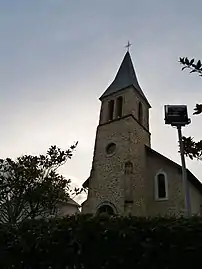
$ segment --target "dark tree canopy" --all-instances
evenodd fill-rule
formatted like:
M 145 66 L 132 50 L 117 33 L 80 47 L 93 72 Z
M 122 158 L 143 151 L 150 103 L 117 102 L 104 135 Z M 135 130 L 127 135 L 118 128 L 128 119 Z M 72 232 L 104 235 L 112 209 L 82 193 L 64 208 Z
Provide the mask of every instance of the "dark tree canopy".
M 185 155 L 192 159 L 202 160 L 202 140 L 195 142 L 193 137 L 183 137 L 183 140 Z M 182 70 L 187 69 L 191 70 L 190 71 L 190 73 L 197 73 L 201 78 L 202 76 L 202 64 L 200 60 L 196 61 L 193 59 L 190 60 L 186 57 L 180 57 L 179 62 L 183 65 Z M 196 105 L 194 109 L 193 115 L 198 115 L 202 113 L 202 104 L 196 104 Z
M 29 155 L 25 155 L 14 160 L 9 158 L 0 160 L 0 223 L 15 223 L 30 218 L 32 219 L 41 216 L 55 212 L 57 203 L 66 201 L 69 199 L 69 195 L 74 191 L 70 189 L 70 180 L 65 179 L 58 171 L 59 167 L 66 163 L 66 161 L 72 157 L 73 152 L 77 145 L 77 142 L 66 151 L 64 151 L 55 146 L 51 146 L 45 155 L 33 156 Z M 77 193 L 82 190 L 74 189 L 75 193 Z

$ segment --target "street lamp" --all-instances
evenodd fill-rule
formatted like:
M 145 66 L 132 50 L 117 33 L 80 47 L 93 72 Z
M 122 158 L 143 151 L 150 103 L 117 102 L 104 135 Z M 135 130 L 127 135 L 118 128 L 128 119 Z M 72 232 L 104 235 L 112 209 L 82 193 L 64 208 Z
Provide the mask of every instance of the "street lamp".
M 182 169 L 182 177 L 184 189 L 185 201 L 185 207 L 187 215 L 188 216 L 190 216 L 191 212 L 190 197 L 189 189 L 187 179 L 187 174 L 185 161 L 184 152 L 184 147 L 182 139 L 182 127 L 186 126 L 186 125 L 190 124 L 191 120 L 188 117 L 187 106 L 185 105 L 166 105 L 164 106 L 165 110 L 165 124 L 168 124 L 174 127 L 177 127 L 179 140 Z

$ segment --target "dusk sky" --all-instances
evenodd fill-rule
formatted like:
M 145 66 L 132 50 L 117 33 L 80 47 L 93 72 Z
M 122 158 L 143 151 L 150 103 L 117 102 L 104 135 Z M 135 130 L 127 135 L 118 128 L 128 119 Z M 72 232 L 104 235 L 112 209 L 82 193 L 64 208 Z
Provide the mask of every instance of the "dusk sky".
M 0 0 L 0 142 L 0 158 L 10 157 L 14 158 L 23 154 L 42 154 L 53 144 L 65 149 L 78 140 L 79 144 L 73 157 L 60 171 L 79 186 L 88 178 L 91 167 L 96 129 L 99 117 L 100 103 L 98 99 L 112 81 L 123 58 L 126 50 L 124 46 L 130 40 L 132 46 L 130 50 L 139 83 L 152 107 L 150 111 L 150 130 L 152 134 L 152 147 L 169 158 L 180 163 L 180 157 L 178 153 L 177 131 L 173 128 L 164 124 L 164 104 L 187 104 L 192 123 L 182 131 L 186 136 L 194 136 L 196 140 L 202 139 L 202 116 L 192 116 L 194 104 L 202 102 L 202 78 L 194 74 L 190 75 L 187 71 L 182 72 L 178 60 L 180 56 L 187 56 L 202 60 L 202 18 L 201 14 L 202 6 L 202 0 L 184 0 L 101 0 Z M 202 162 L 187 160 L 187 167 L 202 181 L 202 176 L 201 172 Z

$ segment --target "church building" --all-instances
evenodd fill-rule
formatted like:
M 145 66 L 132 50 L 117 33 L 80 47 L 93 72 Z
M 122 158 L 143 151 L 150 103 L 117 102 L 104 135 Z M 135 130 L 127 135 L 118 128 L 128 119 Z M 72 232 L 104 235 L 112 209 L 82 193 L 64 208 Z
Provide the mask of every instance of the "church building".
M 104 212 L 110 214 L 143 216 L 147 216 L 183 215 L 185 211 L 185 203 L 183 187 L 181 166 L 151 148 L 151 134 L 149 128 L 149 111 L 151 106 L 140 86 L 137 79 L 129 51 L 127 51 L 113 82 L 100 97 L 101 105 L 99 124 L 97 128 L 92 166 L 89 178 L 82 185 L 88 189 L 87 199 L 82 205 L 82 213 L 98 214 Z M 191 207 L 191 213 L 200 215 L 201 211 L 202 193 L 202 183 L 187 169 L 188 186 L 189 188 Z

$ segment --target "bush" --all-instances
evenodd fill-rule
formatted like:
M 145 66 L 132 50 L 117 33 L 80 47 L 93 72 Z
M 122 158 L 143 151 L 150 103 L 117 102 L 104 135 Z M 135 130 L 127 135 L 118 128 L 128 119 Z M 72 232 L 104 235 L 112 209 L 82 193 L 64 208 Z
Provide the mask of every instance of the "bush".
M 124 218 L 122 217 L 95 217 L 83 215 L 55 220 L 33 220 L 25 222 L 15 226 L 4 225 L 0 226 L 0 268 L 4 268 L 8 269 L 13 268 L 40 269 L 44 268 L 65 269 L 93 269 L 146 268 L 157 269 L 184 268 L 200 266 L 202 250 L 202 219 L 198 218 L 184 219 L 186 218 L 177 219 L 155 218 L 151 219 L 131 217 Z

